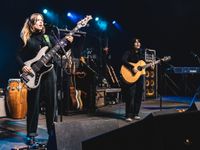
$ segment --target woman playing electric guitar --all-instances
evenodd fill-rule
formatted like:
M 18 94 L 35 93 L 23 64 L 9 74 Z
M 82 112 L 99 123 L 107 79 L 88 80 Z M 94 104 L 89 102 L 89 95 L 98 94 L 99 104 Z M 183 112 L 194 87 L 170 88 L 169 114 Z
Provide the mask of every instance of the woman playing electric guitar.
M 33 13 L 25 20 L 24 25 L 21 31 L 20 36 L 22 43 L 21 47 L 17 53 L 17 60 L 19 67 L 20 72 L 22 72 L 21 77 L 24 76 L 24 83 L 29 81 L 33 76 L 35 80 L 37 78 L 32 74 L 41 74 L 45 67 L 50 69 L 47 71 L 45 71 L 44 75 L 40 76 L 40 81 L 42 82 L 38 82 L 37 86 L 32 89 L 28 91 L 28 97 L 27 102 L 28 106 L 27 117 L 27 144 L 31 146 L 31 145 L 35 144 L 35 138 L 37 135 L 38 121 L 39 113 L 39 109 L 41 100 L 44 100 L 46 105 L 46 121 L 47 126 L 48 134 L 51 134 L 53 129 L 53 124 L 55 120 L 56 116 L 57 100 L 57 87 L 56 89 L 57 77 L 53 65 L 52 57 L 48 57 L 49 59 L 48 63 L 46 63 L 47 57 L 44 60 L 44 52 L 50 52 L 57 44 L 55 40 L 51 35 L 47 35 L 45 31 L 44 20 L 43 15 L 39 13 Z M 62 39 L 68 44 L 73 41 L 73 36 L 66 36 Z M 60 47 L 55 47 L 57 48 L 54 54 L 60 50 Z M 33 82 L 35 86 L 36 81 L 34 80 Z M 41 57 L 43 60 L 41 64 Z M 25 63 L 29 61 L 31 63 Z

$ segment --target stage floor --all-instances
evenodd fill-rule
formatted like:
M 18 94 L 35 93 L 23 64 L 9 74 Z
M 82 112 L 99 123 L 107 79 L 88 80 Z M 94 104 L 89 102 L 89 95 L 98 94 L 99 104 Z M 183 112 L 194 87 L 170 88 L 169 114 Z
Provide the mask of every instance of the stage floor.
M 90 120 L 103 120 L 101 121 L 112 119 L 116 120 L 119 128 L 136 122 L 136 119 L 132 122 L 126 122 L 124 117 L 125 111 L 125 103 L 121 102 L 116 104 L 111 104 L 98 108 L 94 114 L 78 113 L 71 113 L 67 115 L 58 116 L 58 123 L 61 122 L 66 122 L 66 123 L 74 121 L 79 121 L 88 120 L 90 123 Z M 25 143 L 26 139 L 26 119 L 14 119 L 6 117 L 2 117 L 1 119 L 0 117 L 0 149 L 5 150 L 10 150 L 15 147 L 23 147 L 27 145 Z M 161 111 L 165 110 L 166 111 L 173 109 L 177 109 L 184 110 L 188 109 L 189 105 L 191 101 L 191 97 L 186 100 L 182 100 L 185 98 L 175 97 L 163 97 L 162 99 L 158 99 L 148 100 L 143 101 L 142 104 L 140 112 L 141 119 L 143 119 L 147 116 L 153 112 Z M 48 136 L 46 132 L 45 116 L 41 114 L 39 118 L 39 126 L 38 131 L 39 135 L 36 139 L 40 142 L 47 142 Z

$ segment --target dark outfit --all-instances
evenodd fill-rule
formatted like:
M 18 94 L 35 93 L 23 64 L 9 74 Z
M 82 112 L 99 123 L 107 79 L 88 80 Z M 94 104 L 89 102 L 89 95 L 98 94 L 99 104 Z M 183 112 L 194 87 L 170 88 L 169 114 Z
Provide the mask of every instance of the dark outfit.
M 29 137 L 33 137 L 37 136 L 38 116 L 39 118 L 40 108 L 40 104 L 41 100 L 45 102 L 45 106 L 46 114 L 45 112 L 46 117 L 46 121 L 48 133 L 49 134 L 51 133 L 53 125 L 57 112 L 57 96 L 56 83 L 57 79 L 54 67 L 52 70 L 44 74 L 41 79 L 39 86 L 35 89 L 32 89 L 28 91 L 28 99 L 27 122 L 27 136 Z M 27 45 L 21 49 L 18 53 L 17 58 L 17 60 L 20 66 L 20 71 L 23 66 L 24 66 L 24 62 L 26 61 L 34 58 L 42 47 L 46 46 L 50 46 L 54 44 L 54 42 L 53 38 L 50 38 L 50 43 L 45 40 L 44 35 L 45 34 L 39 33 L 33 33 L 30 38 L 27 42 Z M 52 61 L 49 62 L 52 63 Z
M 125 113 L 127 118 L 130 117 L 132 118 L 133 117 L 138 115 L 140 109 L 142 98 L 143 90 L 144 76 L 140 76 L 138 80 L 135 83 L 131 84 L 126 84 L 126 83 L 122 81 L 122 86 L 123 100 L 124 100 L 126 104 L 125 109 L 126 112 Z M 133 51 L 135 50 L 130 50 L 125 52 L 122 58 L 122 64 L 126 66 L 128 69 L 132 70 L 133 68 L 134 67 L 127 62 L 137 63 L 139 60 L 143 59 L 144 61 L 144 54 L 141 48 L 140 50 Z

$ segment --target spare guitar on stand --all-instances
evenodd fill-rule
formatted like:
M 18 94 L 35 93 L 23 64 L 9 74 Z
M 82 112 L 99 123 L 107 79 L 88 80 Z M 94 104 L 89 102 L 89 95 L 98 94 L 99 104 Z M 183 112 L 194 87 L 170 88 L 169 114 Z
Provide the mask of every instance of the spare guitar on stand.
M 77 87 L 76 81 L 76 77 L 78 74 L 78 72 L 76 70 L 77 67 L 76 60 L 71 61 L 73 62 L 72 64 L 72 68 L 70 80 L 71 80 L 70 85 L 70 95 L 72 102 L 72 107 L 76 110 L 82 110 L 83 108 L 83 103 L 81 97 L 81 90 L 78 90 Z
M 118 87 L 119 89 L 120 85 L 120 84 L 115 72 L 112 66 L 107 64 L 106 63 L 106 67 L 108 71 L 109 75 L 109 77 L 110 77 L 112 82 L 111 85 L 111 86 L 116 87 Z

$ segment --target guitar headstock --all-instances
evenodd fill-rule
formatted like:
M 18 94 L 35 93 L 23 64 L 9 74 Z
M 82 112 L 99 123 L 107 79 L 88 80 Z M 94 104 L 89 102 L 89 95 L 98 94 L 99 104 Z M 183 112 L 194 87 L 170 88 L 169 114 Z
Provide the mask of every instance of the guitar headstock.
M 171 56 L 166 56 L 161 59 L 161 60 L 165 62 L 171 60 Z
M 80 20 L 77 24 L 77 30 L 83 27 L 85 27 L 92 18 L 92 16 L 91 15 L 87 15 L 84 19 Z

